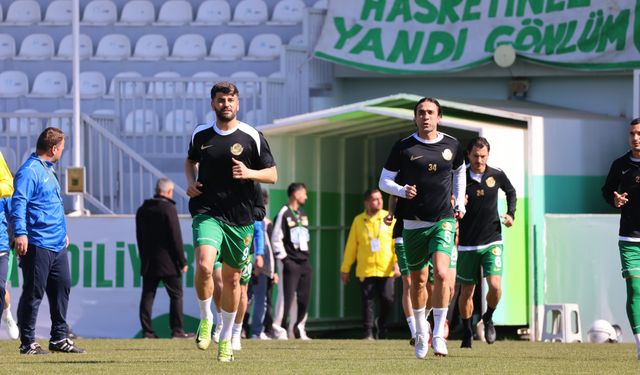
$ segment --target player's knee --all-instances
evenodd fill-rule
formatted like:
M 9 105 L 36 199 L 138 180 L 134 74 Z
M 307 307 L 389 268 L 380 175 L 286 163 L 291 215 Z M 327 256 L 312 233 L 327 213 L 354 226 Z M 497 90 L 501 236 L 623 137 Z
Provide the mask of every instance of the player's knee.
M 448 280 L 449 274 L 448 276 L 449 270 L 447 269 L 438 269 L 434 270 L 434 279 L 435 281 L 440 283 L 440 284 L 444 283 Z
M 203 259 L 199 259 L 197 263 L 196 268 L 196 272 L 198 273 L 205 278 L 212 278 L 213 274 L 213 265 Z

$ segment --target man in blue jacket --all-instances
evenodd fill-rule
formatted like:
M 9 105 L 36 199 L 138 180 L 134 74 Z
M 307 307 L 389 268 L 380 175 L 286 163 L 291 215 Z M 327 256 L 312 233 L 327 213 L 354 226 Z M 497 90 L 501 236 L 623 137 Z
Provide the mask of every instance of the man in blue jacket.
M 53 165 L 60 159 L 65 146 L 64 134 L 60 129 L 49 127 L 40 134 L 37 141 L 36 150 L 19 169 L 14 178 L 14 190 L 10 220 L 15 238 L 15 251 L 21 257 L 20 261 L 23 277 L 23 289 L 18 308 L 18 317 L 21 345 L 19 350 L 21 354 L 48 354 L 35 340 L 35 330 L 38 310 L 45 292 L 49 301 L 52 326 L 49 351 L 72 353 L 86 353 L 83 349 L 77 347 L 67 336 L 67 326 L 66 317 L 70 288 L 70 276 L 67 251 L 68 241 L 61 189 Z

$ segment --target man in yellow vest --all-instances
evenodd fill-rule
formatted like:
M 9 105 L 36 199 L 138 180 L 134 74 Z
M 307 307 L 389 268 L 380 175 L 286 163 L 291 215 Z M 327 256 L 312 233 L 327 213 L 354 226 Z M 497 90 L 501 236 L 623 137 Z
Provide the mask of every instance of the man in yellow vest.
M 383 198 L 379 189 L 370 189 L 364 193 L 364 201 L 365 211 L 354 218 L 346 245 L 343 262 L 341 268 L 341 279 L 344 284 L 348 283 L 350 269 L 353 263 L 357 261 L 356 272 L 356 277 L 361 281 L 364 339 L 370 340 L 374 339 L 373 329 L 374 325 L 374 299 L 378 295 L 380 307 L 380 312 L 377 322 L 377 339 L 386 339 L 387 329 L 386 324 L 391 313 L 394 295 L 394 278 L 400 276 L 393 244 L 392 234 L 393 222 L 389 227 L 384 223 L 384 219 L 388 212 L 382 209 L 383 205 Z

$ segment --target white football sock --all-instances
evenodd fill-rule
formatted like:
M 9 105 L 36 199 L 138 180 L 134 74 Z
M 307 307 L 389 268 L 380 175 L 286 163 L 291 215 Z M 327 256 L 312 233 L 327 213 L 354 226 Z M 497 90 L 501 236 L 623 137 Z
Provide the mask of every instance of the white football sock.
M 206 319 L 211 323 L 213 323 L 213 314 L 211 311 L 211 305 L 212 299 L 211 297 L 205 300 L 198 300 L 200 312 L 200 319 L 202 320 Z
M 640 355 L 640 334 L 634 334 L 634 338 L 636 343 L 637 350 L 637 354 Z
M 415 337 L 416 333 L 416 328 L 415 319 L 413 315 L 408 317 L 407 316 L 406 320 L 409 327 L 411 333 L 411 337 Z
M 427 326 L 427 321 L 425 315 L 425 308 L 420 308 L 422 309 L 413 309 L 415 322 L 416 332 L 416 334 L 429 334 Z
M 434 321 L 433 336 L 436 337 L 444 337 L 444 329 L 448 308 L 433 308 Z
M 227 340 L 231 340 L 232 330 L 235 324 L 234 322 L 236 314 L 236 311 L 232 312 L 227 312 L 221 309 L 221 313 L 223 324 L 222 330 L 220 336 L 220 341 Z
M 232 333 L 232 337 L 235 336 L 241 336 L 242 327 L 242 323 L 235 323 L 233 324 Z

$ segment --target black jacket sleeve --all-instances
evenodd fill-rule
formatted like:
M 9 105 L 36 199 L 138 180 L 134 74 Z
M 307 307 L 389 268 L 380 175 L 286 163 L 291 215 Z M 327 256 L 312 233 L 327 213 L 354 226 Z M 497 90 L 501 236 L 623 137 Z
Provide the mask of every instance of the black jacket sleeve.
M 179 269 L 182 269 L 187 263 L 184 253 L 183 241 L 179 221 L 176 209 L 174 204 L 169 204 L 167 210 L 167 214 L 168 226 L 171 233 L 170 237 L 172 242 L 170 245 L 170 249 L 174 252 L 173 257 Z
M 611 206 L 615 207 L 614 200 L 614 192 L 619 188 L 620 182 L 620 171 L 618 159 L 612 163 L 604 184 L 601 189 L 604 200 Z
M 501 187 L 505 193 L 507 200 L 507 214 L 515 220 L 515 215 L 517 200 L 517 196 L 516 191 L 512 184 L 504 172 L 502 170 L 501 175 L 502 182 Z

